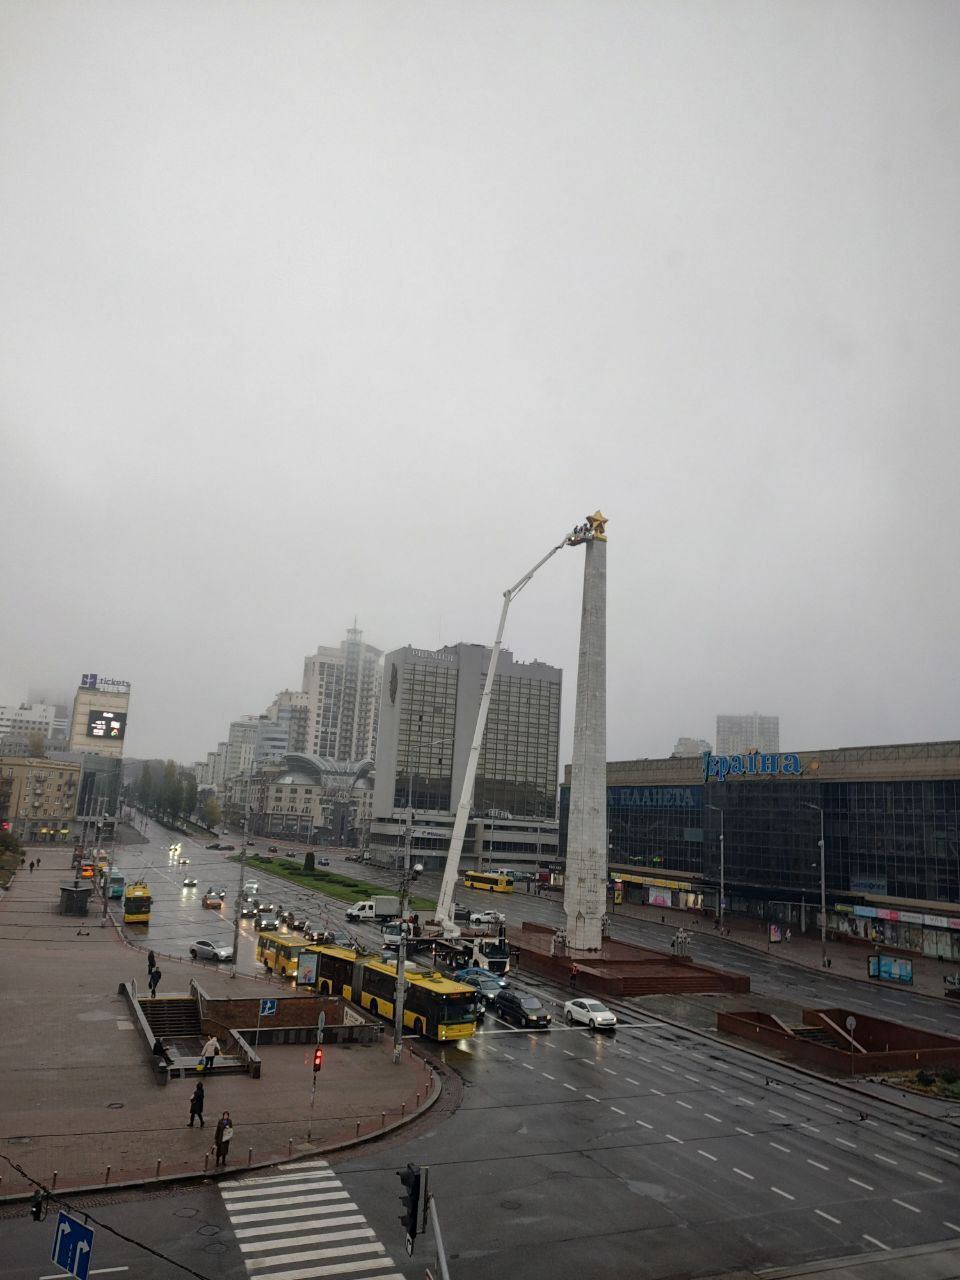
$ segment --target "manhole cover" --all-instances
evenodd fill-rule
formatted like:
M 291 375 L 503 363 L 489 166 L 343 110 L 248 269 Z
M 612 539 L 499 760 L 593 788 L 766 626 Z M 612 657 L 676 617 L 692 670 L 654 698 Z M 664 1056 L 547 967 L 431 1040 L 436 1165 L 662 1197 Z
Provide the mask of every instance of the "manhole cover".
M 513 1200 L 500 1201 L 501 1208 L 508 1210 L 518 1210 L 522 1207 L 521 1202 Z
M 174 1216 L 189 1217 L 194 1217 L 199 1211 L 195 1208 L 185 1207 L 175 1211 Z
M 198 1234 L 209 1235 L 215 1235 L 220 1233 L 220 1226 L 209 1224 L 198 1229 Z
M 122 1102 L 115 1101 L 107 1104 L 106 1103 L 107 1109 L 121 1109 L 126 1105 Z
M 203 1252 L 212 1255 L 221 1255 L 226 1252 L 227 1246 L 225 1243 L 213 1242 L 204 1247 Z

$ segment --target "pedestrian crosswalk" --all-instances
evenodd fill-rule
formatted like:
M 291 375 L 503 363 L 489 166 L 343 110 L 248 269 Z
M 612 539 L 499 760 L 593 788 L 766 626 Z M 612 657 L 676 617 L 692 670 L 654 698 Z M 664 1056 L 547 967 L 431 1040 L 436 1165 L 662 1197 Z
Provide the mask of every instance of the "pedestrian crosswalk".
M 405 1280 L 326 1160 L 315 1160 L 279 1166 L 274 1174 L 253 1176 L 221 1184 L 221 1195 L 251 1280 L 338 1280 Z

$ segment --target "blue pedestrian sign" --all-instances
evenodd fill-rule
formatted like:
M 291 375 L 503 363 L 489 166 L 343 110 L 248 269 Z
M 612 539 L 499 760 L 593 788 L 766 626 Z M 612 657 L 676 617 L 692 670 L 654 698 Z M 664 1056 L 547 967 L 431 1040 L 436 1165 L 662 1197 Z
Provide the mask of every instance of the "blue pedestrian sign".
M 277 1010 L 277 1000 L 273 998 L 260 999 L 260 1007 L 259 1012 L 261 1016 L 268 1016 L 275 1015 Z
M 87 1280 L 92 1254 L 94 1230 L 61 1210 L 58 1217 L 51 1258 L 52 1262 L 79 1280 Z

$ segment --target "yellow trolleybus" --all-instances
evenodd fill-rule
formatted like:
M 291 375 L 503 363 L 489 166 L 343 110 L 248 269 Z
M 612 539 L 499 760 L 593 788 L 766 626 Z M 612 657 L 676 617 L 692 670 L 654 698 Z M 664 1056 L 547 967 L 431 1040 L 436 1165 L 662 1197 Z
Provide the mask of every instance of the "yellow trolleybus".
M 502 873 L 491 873 L 466 870 L 464 874 L 464 888 L 474 888 L 494 892 L 509 893 L 513 892 L 514 884 L 512 877 Z
M 282 977 L 289 977 L 296 980 L 299 954 L 306 948 L 306 943 L 278 933 L 262 932 L 258 937 L 256 957 L 266 968 Z
M 452 980 L 436 972 L 428 972 L 408 964 L 405 968 L 404 1026 L 415 1033 L 440 1041 L 455 1040 L 471 1036 L 476 1032 L 477 1010 L 477 993 L 473 987 Z M 360 955 L 352 949 L 322 946 L 307 949 L 318 953 L 317 986 L 321 993 L 339 995 L 389 1020 L 393 1020 L 397 973 L 395 963 Z
M 124 892 L 123 903 L 123 918 L 125 923 L 149 923 L 152 901 L 150 892 L 146 884 L 140 880 L 127 886 Z

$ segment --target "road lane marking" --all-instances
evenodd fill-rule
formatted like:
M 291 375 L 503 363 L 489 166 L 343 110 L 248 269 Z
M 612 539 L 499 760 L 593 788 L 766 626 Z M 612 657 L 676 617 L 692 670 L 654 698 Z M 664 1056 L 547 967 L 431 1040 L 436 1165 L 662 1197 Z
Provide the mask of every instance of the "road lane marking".
M 799 1126 L 812 1132 L 817 1133 L 821 1132 L 820 1129 L 807 1123 L 803 1123 Z
M 898 1165 L 898 1161 L 892 1158 L 879 1153 L 870 1153 L 877 1159 L 892 1165 Z
M 605 1067 L 604 1070 L 607 1073 L 616 1076 L 618 1073 L 614 1070 Z
M 738 1126 L 735 1131 L 744 1135 L 752 1137 L 755 1136 L 753 1132 L 746 1129 Z
M 746 1078 L 750 1080 L 755 1080 L 757 1077 L 749 1072 L 745 1071 L 741 1069 L 737 1069 L 737 1073 Z
M 934 1150 L 939 1153 L 955 1158 L 960 1158 L 958 1153 L 939 1146 L 934 1146 Z
M 749 1106 L 754 1106 L 755 1104 L 754 1102 L 748 1099 L 738 1095 L 738 1099 L 737 1100 Z
M 515 1060 L 513 1056 L 513 1055 L 504 1052 L 503 1057 L 510 1061 L 514 1061 Z
M 572 1091 L 578 1091 L 577 1087 L 574 1086 L 564 1081 L 563 1086 L 564 1087 Z
M 571 1051 L 564 1049 L 562 1052 L 568 1056 L 575 1057 L 576 1055 Z
M 835 1140 L 837 1143 L 845 1146 L 852 1149 L 856 1149 L 858 1144 L 836 1136 Z
M 886 1251 L 890 1251 L 890 1246 L 887 1245 L 873 1237 L 864 1233 L 862 1238 L 875 1245 L 882 1250 Z
M 892 1132 L 908 1141 L 914 1142 L 919 1141 L 917 1137 L 901 1130 L 896 1129 Z
M 699 1078 L 696 1077 L 687 1073 L 684 1073 L 685 1078 L 695 1083 L 700 1083 Z
M 734 1166 L 733 1172 L 749 1180 L 755 1180 L 753 1175 L 738 1168 Z
M 520 1065 L 526 1069 L 534 1070 L 534 1067 L 530 1064 L 525 1062 Z
M 829 1171 L 829 1166 L 808 1157 L 806 1162 L 824 1171 Z
M 956 1232 L 960 1234 L 960 1226 L 946 1220 L 944 1220 L 943 1225 Z
M 663 1092 L 653 1087 L 650 1087 L 650 1092 L 659 1096 L 664 1097 L 665 1095 Z
M 915 1175 L 942 1185 L 943 1179 L 931 1174 L 925 1172 L 921 1170 L 915 1170 Z
M 902 1207 L 915 1213 L 920 1213 L 922 1209 L 894 1197 L 892 1202 Z
M 661 1070 L 672 1074 L 676 1074 L 675 1068 L 663 1064 L 659 1064 Z
M 555 1080 L 555 1077 L 545 1072 L 541 1072 L 542 1076 L 552 1081 Z
M 584 1097 L 595 1102 L 599 1102 L 598 1098 L 588 1093 L 585 1093 Z
M 687 1109 L 693 1109 L 692 1105 L 680 1099 L 675 1099 L 676 1104 Z
M 725 1089 L 712 1083 L 709 1087 L 716 1092 L 725 1093 L 726 1091 Z
M 674 1136 L 674 1135 L 667 1133 L 666 1138 L 674 1142 L 681 1144 L 683 1143 L 683 1140 Z
M 814 1213 L 837 1225 L 841 1225 L 841 1220 L 824 1211 L 815 1208 Z
M 771 1191 L 787 1199 L 792 1201 L 796 1199 L 796 1197 L 782 1190 L 775 1186 L 771 1185 Z
M 785 1153 L 789 1154 L 791 1153 L 791 1149 L 776 1142 L 770 1140 L 769 1145 Z
M 848 1181 L 868 1191 L 874 1191 L 874 1187 L 848 1175 Z
M 794 1096 L 802 1100 L 807 1101 L 811 1100 L 810 1096 L 803 1093 L 799 1091 L 794 1091 Z
M 641 1087 L 639 1082 L 631 1078 L 625 1077 L 626 1082 L 638 1087 Z
M 716 1123 L 723 1123 L 722 1120 L 711 1113 L 704 1113 L 704 1117 Z
M 648 1064 L 651 1064 L 652 1060 L 640 1054 L 637 1054 L 638 1058 L 642 1061 Z
M 718 1158 L 716 1156 L 709 1153 L 699 1148 L 697 1153 L 714 1162 L 717 1162 Z
M 618 1107 L 611 1105 L 610 1110 L 624 1116 L 626 1113 Z
M 843 1114 L 843 1110 L 841 1107 L 833 1105 L 834 1104 L 824 1103 L 825 1107 L 830 1110 L 834 1112 L 839 1114 Z
M 646 1129 L 650 1130 L 654 1129 L 652 1125 L 642 1120 L 638 1119 L 635 1122 L 635 1123 Z
M 772 1108 L 768 1108 L 768 1113 L 779 1118 L 785 1119 L 789 1118 L 785 1114 L 778 1111 Z

